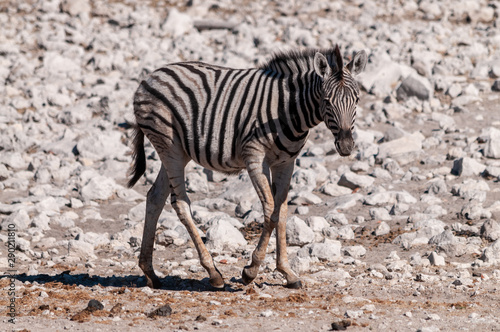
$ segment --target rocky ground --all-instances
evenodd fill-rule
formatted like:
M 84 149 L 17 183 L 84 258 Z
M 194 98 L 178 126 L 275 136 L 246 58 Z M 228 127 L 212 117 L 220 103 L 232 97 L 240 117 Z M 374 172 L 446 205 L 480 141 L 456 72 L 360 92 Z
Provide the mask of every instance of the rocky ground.
M 497 1 L 474 0 L 368 1 L 130 1 L 0 1 L 0 243 L 0 265 L 2 272 L 15 274 L 14 289 L 8 276 L 0 279 L 1 328 L 36 331 L 133 329 L 265 331 L 378 330 L 401 331 L 500 330 L 500 224 L 500 93 L 500 7 Z M 160 218 L 153 262 L 164 286 L 159 290 L 148 289 L 137 264 L 143 226 L 145 195 L 160 166 L 157 154 L 147 143 L 148 167 L 146 175 L 134 189 L 125 189 L 130 153 L 133 93 L 142 78 L 163 63 L 185 60 L 199 60 L 220 65 L 245 68 L 261 63 L 276 50 L 303 47 L 330 47 L 338 42 L 346 58 L 362 48 L 370 55 L 366 71 L 358 77 L 362 92 L 356 127 L 356 151 L 349 159 L 337 155 L 331 135 L 323 124 L 314 129 L 296 167 L 289 196 L 288 238 L 290 262 L 304 282 L 303 290 L 289 290 L 281 286 L 284 281 L 275 268 L 273 239 L 260 274 L 254 284 L 244 287 L 239 276 L 259 238 L 262 210 L 245 172 L 228 178 L 189 163 L 187 179 L 194 217 L 228 285 L 224 292 L 211 289 L 188 235 L 168 203 Z M 10 299 L 15 299 L 16 322 L 9 323 Z M 15 262 L 9 261 L 9 244 L 15 245 Z M 11 237 L 9 227 L 17 229 Z

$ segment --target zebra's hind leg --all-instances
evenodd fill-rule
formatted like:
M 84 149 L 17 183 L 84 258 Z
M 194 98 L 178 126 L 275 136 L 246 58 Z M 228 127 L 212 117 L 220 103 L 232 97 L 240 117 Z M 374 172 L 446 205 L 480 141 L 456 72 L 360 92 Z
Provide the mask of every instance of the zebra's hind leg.
M 215 266 L 213 259 L 210 253 L 206 248 L 196 227 L 193 220 L 190 205 L 190 201 L 187 195 L 185 186 L 184 169 L 186 162 L 176 161 L 173 159 L 179 156 L 185 156 L 184 151 L 172 151 L 166 159 L 165 162 L 166 165 L 172 192 L 171 201 L 172 206 L 175 210 L 180 220 L 186 228 L 198 252 L 201 265 L 206 269 L 209 275 L 209 283 L 216 288 L 224 288 L 224 281 L 222 275 Z
M 153 185 L 148 192 L 147 196 L 145 222 L 139 260 L 139 265 L 146 277 L 148 286 L 152 288 L 161 288 L 161 283 L 154 271 L 152 260 L 153 249 L 155 238 L 156 228 L 158 219 L 165 204 L 166 199 L 170 193 L 170 187 L 165 168 L 162 166 Z
M 270 219 L 274 204 L 270 186 L 269 166 L 262 160 L 256 158 L 247 162 L 247 170 L 250 176 L 253 185 L 262 203 L 264 212 L 264 221 L 263 230 L 258 244 L 253 252 L 251 264 L 245 267 L 242 272 L 242 279 L 245 284 L 248 284 L 254 280 L 258 273 L 260 266 L 264 260 L 269 240 L 272 232 L 275 226 Z
M 289 266 L 287 254 L 286 231 L 286 225 L 288 208 L 287 199 L 290 181 L 294 167 L 294 161 L 289 163 L 273 167 L 272 170 L 272 185 L 274 200 L 274 210 L 270 220 L 276 226 L 277 264 L 277 270 L 283 274 L 287 281 L 286 287 L 291 288 L 301 288 L 302 285 L 299 279 Z

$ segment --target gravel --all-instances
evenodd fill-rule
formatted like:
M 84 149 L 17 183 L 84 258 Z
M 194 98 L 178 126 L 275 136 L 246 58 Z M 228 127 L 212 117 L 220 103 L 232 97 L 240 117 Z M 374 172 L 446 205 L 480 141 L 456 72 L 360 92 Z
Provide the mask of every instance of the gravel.
M 332 324 L 386 330 L 397 325 L 403 329 L 427 331 L 453 329 L 491 330 L 500 324 L 490 310 L 499 300 L 495 293 L 500 275 L 499 225 L 500 211 L 500 114 L 497 110 L 500 97 L 499 8 L 492 1 L 365 1 L 315 2 L 271 1 L 243 2 L 163 1 L 139 4 L 130 1 L 46 0 L 21 3 L 8 1 L 0 5 L 0 101 L 0 242 L 7 243 L 10 224 L 16 231 L 16 302 L 20 315 L 15 329 L 58 330 L 97 329 L 104 323 L 119 328 L 154 328 L 156 320 L 174 330 L 248 330 L 265 320 L 267 330 L 329 330 Z M 231 176 L 206 170 L 190 162 L 186 168 L 186 183 L 196 224 L 232 292 L 211 293 L 188 233 L 167 201 L 158 223 L 153 264 L 164 286 L 160 291 L 142 287 L 145 283 L 137 263 L 142 236 L 146 194 L 160 167 L 160 157 L 146 141 L 147 171 L 134 189 L 125 189 L 130 162 L 134 91 L 145 76 L 165 63 L 191 60 L 238 68 L 253 67 L 269 58 L 273 51 L 303 47 L 331 47 L 338 42 L 346 60 L 356 51 L 365 50 L 370 57 L 365 71 L 358 76 L 361 94 L 354 134 L 356 146 L 351 157 L 341 158 L 335 151 L 333 136 L 323 123 L 310 131 L 310 138 L 297 160 L 290 187 L 287 239 L 291 267 L 300 274 L 305 289 L 293 291 L 279 287 L 283 280 L 275 265 L 276 242 L 272 236 L 264 264 L 254 285 L 243 287 L 238 279 L 257 242 L 263 218 L 262 208 L 246 172 Z M 8 268 L 7 244 L 0 251 L 0 267 Z M 90 299 L 99 300 L 97 310 L 83 310 Z M 7 277 L 0 284 L 7 291 Z

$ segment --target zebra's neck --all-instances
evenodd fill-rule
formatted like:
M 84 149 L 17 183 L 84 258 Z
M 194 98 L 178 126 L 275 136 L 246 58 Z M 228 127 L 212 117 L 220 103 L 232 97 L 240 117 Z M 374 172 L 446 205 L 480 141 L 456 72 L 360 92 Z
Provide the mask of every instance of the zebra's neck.
M 279 79 L 284 83 L 286 94 L 288 99 L 284 106 L 285 117 L 290 120 L 292 128 L 298 137 L 323 121 L 320 110 L 321 88 L 322 81 L 318 75 L 314 72 L 314 56 L 317 52 L 321 52 L 327 57 L 328 61 L 332 66 L 335 61 L 334 49 L 306 49 L 297 51 L 296 50 L 275 54 L 271 60 L 260 67 L 268 73 Z
M 300 119 L 300 132 L 305 132 L 319 124 L 323 120 L 320 113 L 321 81 L 314 71 L 309 70 L 300 76 L 293 76 L 287 80 L 289 80 L 289 86 L 297 87 L 295 91 L 290 91 L 289 98 L 290 98 L 288 111 L 290 115 L 290 117 Z

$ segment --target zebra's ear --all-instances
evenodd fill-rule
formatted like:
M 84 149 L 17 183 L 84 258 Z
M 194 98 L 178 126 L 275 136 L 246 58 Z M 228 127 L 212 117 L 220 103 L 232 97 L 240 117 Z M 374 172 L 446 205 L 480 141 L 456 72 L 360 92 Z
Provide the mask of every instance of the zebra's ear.
M 363 50 L 355 54 L 351 62 L 348 63 L 346 67 L 352 73 L 350 74 L 356 75 L 363 71 L 365 68 L 367 61 L 367 56 L 366 52 Z
M 326 58 L 322 53 L 318 52 L 317 52 L 314 57 L 314 67 L 315 71 L 318 75 L 324 79 L 328 77 L 331 73 L 331 69 Z

